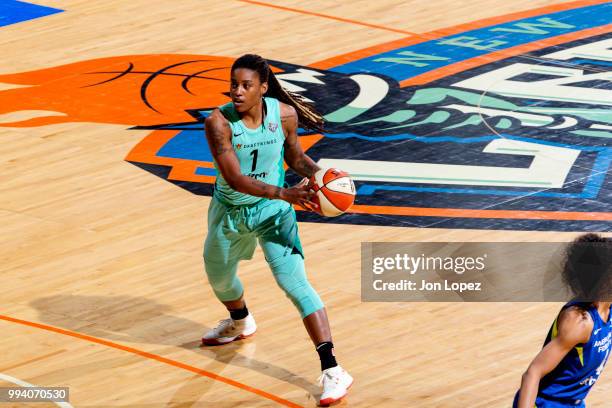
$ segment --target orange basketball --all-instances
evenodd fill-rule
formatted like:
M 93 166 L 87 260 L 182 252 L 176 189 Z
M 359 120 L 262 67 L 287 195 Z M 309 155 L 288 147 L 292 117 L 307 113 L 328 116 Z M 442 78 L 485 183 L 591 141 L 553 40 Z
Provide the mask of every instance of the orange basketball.
M 348 173 L 338 169 L 330 168 L 332 169 L 322 169 L 316 172 L 310 179 L 309 185 L 316 193 L 311 200 L 319 205 L 317 212 L 322 215 L 328 217 L 334 217 L 340 215 L 348 210 L 353 205 L 355 196 L 355 187 L 353 182 Z

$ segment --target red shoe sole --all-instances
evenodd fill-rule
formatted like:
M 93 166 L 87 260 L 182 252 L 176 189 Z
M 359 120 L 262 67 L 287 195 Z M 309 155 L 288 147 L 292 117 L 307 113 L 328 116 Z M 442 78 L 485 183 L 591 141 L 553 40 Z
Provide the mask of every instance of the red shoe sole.
M 354 379 L 349 386 L 347 388 L 347 392 L 343 395 L 340 397 L 335 399 L 331 398 L 323 399 L 325 400 L 320 400 L 319 405 L 320 406 L 328 406 L 335 403 L 340 401 L 344 398 L 345 398 L 348 393 L 349 388 L 350 389 L 354 382 Z
M 206 339 L 202 338 L 201 341 L 201 345 L 204 346 L 214 346 L 228 344 L 235 341 L 244 339 L 248 338 L 252 336 L 256 333 L 256 331 L 248 335 L 242 335 L 242 334 L 238 336 L 232 340 L 224 342 L 219 342 L 218 340 L 214 339 Z

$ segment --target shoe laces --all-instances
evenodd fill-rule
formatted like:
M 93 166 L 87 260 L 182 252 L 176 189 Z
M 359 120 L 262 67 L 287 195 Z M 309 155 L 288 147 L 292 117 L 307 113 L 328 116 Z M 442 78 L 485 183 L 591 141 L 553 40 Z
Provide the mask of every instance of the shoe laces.
M 331 381 L 332 381 L 335 386 L 339 383 L 339 376 L 335 376 L 331 374 L 331 373 L 327 371 L 322 373 L 317 380 L 319 386 L 324 386 L 324 383 Z M 325 380 L 326 378 L 330 380 L 326 381 Z
M 225 319 L 219 320 L 218 324 L 215 329 L 216 333 L 222 334 L 228 330 L 229 329 L 234 327 L 232 318 L 229 318 Z

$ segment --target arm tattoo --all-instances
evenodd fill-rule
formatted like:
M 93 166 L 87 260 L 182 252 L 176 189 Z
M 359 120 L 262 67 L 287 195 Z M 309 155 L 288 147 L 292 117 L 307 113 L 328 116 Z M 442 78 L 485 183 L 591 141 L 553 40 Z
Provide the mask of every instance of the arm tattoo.
M 299 175 L 305 177 L 310 177 L 320 169 L 318 165 L 309 157 L 303 152 L 296 137 L 294 140 L 288 140 L 286 145 L 285 154 L 285 158 L 289 167 L 293 169 Z
M 249 194 L 261 197 L 276 199 L 280 198 L 281 192 L 281 187 L 276 186 L 265 183 L 255 179 L 252 179 L 251 182 L 252 185 L 258 188 L 258 191 L 249 193 Z
M 225 121 L 216 121 L 210 124 L 211 131 L 209 137 L 211 143 L 211 147 L 214 151 L 213 153 L 218 156 L 232 150 L 231 144 L 228 147 L 228 141 L 226 135 L 227 129 L 230 129 L 229 124 Z
M 272 186 L 273 188 L 272 194 L 271 198 L 276 199 L 280 198 L 281 194 L 281 188 L 277 186 Z
M 302 157 L 298 158 L 294 164 L 293 169 L 299 174 L 304 176 L 309 177 L 313 176 L 319 168 L 316 164 L 303 153 Z
M 297 115 L 291 114 L 293 115 L 281 115 L 281 122 L 284 124 L 293 124 L 293 123 L 297 124 Z
M 291 113 L 286 115 L 281 115 L 281 121 L 287 132 L 285 159 L 287 159 L 287 164 L 301 176 L 307 177 L 311 177 L 319 168 L 310 158 L 303 153 L 297 137 L 296 130 L 298 126 L 298 116 L 295 110 L 291 110 Z M 288 130 L 287 127 L 291 127 Z

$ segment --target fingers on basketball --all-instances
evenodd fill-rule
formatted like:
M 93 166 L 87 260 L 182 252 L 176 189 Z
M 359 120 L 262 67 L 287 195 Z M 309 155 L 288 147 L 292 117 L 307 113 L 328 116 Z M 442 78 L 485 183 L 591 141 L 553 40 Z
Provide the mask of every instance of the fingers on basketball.
M 334 217 L 342 214 L 349 210 L 354 202 L 356 192 L 354 184 L 348 173 L 338 169 L 331 168 L 329 169 L 322 169 L 316 172 L 310 179 L 309 185 L 314 192 L 314 194 L 311 200 L 318 205 L 316 212 L 327 217 Z

